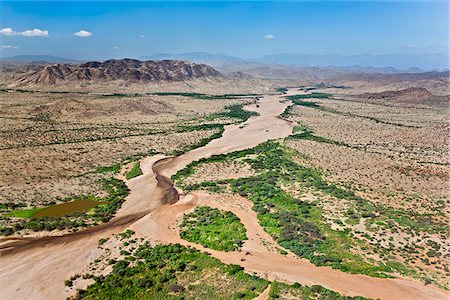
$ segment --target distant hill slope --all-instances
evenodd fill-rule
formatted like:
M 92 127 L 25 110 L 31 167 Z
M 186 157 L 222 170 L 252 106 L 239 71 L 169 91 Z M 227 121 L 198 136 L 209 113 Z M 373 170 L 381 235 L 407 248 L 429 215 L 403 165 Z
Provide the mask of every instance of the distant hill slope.
M 59 64 L 44 66 L 36 71 L 26 74 L 17 80 L 14 85 L 18 86 L 27 85 L 51 85 L 61 83 L 73 83 L 90 82 L 94 83 L 120 80 L 132 83 L 143 83 L 163 81 L 183 81 L 198 78 L 218 78 L 223 76 L 218 71 L 206 65 L 183 61 L 168 60 L 158 61 L 142 61 L 131 59 L 123 59 L 119 60 L 108 60 L 104 62 L 89 62 L 77 65 L 67 64 Z
M 327 78 L 327 82 L 337 85 L 342 85 L 368 89 L 378 87 L 383 87 L 383 90 L 397 91 L 412 87 L 419 88 L 423 88 L 435 95 L 445 96 L 449 94 L 450 78 L 450 71 L 441 72 L 433 71 L 432 72 L 412 73 L 389 74 L 371 73 L 373 74 L 363 73 L 356 73 L 340 74 L 333 76 Z
M 383 83 L 402 82 L 410 81 L 427 80 L 438 80 L 447 81 L 450 75 L 450 71 L 445 71 L 441 72 L 435 71 L 430 72 L 412 73 L 386 74 L 378 73 L 351 73 L 339 76 L 338 80 L 359 81 L 367 81 Z M 328 79 L 332 80 L 335 78 L 330 78 Z
M 405 89 L 396 91 L 387 91 L 376 93 L 366 93 L 353 96 L 355 97 L 369 100 L 370 101 L 387 101 L 391 103 L 406 104 L 417 104 L 433 106 L 445 106 L 449 104 L 450 98 L 449 96 L 440 96 L 430 93 L 427 89 L 419 87 L 413 87 Z
M 327 80 L 329 78 L 341 77 L 343 74 L 362 73 L 366 76 L 370 74 L 399 74 L 403 72 L 394 68 L 379 68 L 359 66 L 347 66 L 343 67 L 333 66 L 315 66 L 272 64 L 265 64 L 257 62 L 250 62 L 240 61 L 242 62 L 230 63 L 214 67 L 223 73 L 227 74 L 235 72 L 243 72 L 258 78 L 285 79 L 297 79 L 315 81 Z M 411 69 L 406 73 L 415 73 L 422 72 L 421 70 L 416 68 L 417 69 Z

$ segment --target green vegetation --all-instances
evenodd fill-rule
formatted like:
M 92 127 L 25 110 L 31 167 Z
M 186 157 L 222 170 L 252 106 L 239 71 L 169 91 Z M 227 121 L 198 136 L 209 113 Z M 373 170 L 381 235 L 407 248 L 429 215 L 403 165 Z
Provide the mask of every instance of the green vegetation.
M 123 260 L 108 259 L 107 263 L 112 265 L 112 272 L 105 276 L 96 276 L 89 274 L 71 276 L 70 279 L 65 280 L 65 286 L 72 287 L 79 278 L 87 279 L 92 278 L 95 282 L 83 290 L 79 290 L 76 296 L 77 299 L 187 299 L 252 299 L 259 295 L 271 284 L 269 294 L 270 300 L 291 295 L 293 299 L 326 299 L 349 300 L 362 300 L 367 299 L 362 297 L 346 297 L 317 285 L 309 287 L 298 284 L 290 285 L 278 282 L 271 282 L 245 273 L 240 265 L 227 265 L 212 257 L 207 253 L 202 253 L 195 249 L 177 244 L 150 246 L 149 242 L 139 242 L 136 238 L 132 239 L 134 232 L 129 230 L 117 235 L 123 243 L 119 250 L 124 256 Z M 103 245 L 105 239 L 101 239 Z
M 315 135 L 311 130 L 309 130 L 305 129 L 303 132 L 294 134 L 289 136 L 289 139 L 301 139 L 330 144 L 341 146 L 350 146 L 347 144 L 339 141 L 335 141 L 327 138 Z
M 258 113 L 250 111 L 245 110 L 243 109 L 243 105 L 235 104 L 237 105 L 232 105 L 228 106 L 225 108 L 227 111 L 219 113 L 212 115 L 215 117 L 223 117 L 234 118 L 239 120 L 243 122 L 247 121 L 250 117 L 259 115 L 258 114 Z
M 73 200 L 75 200 L 90 197 L 102 203 L 87 212 L 75 212 L 62 217 L 46 217 L 31 219 L 30 220 L 26 219 L 20 221 L 9 227 L 0 228 L 0 235 L 10 235 L 18 231 L 26 229 L 34 231 L 51 231 L 56 229 L 60 230 L 81 228 L 109 221 L 115 214 L 122 204 L 129 191 L 124 182 L 114 178 L 110 178 L 101 180 L 104 189 L 109 193 L 109 196 L 105 198 L 100 198 L 92 196 L 81 196 Z M 11 213 L 15 216 L 22 216 L 24 219 L 30 217 L 30 210 L 24 210 L 23 213 L 18 210 L 17 211 L 5 213 L 7 214 Z M 42 209 L 41 207 L 36 210 Z
M 284 87 L 280 87 L 276 89 L 276 92 L 282 94 L 287 94 L 285 93 L 289 90 L 288 89 Z
M 121 165 L 120 163 L 116 163 L 108 166 L 104 166 L 98 167 L 95 171 L 95 173 L 118 173 L 120 171 Z
M 127 180 L 134 178 L 143 174 L 141 169 L 140 167 L 140 163 L 139 161 L 134 164 L 132 169 L 128 172 L 127 172 L 125 176 Z
M 181 96 L 193 98 L 195 99 L 210 100 L 232 99 L 250 97 L 255 97 L 259 95 L 260 94 L 233 94 L 211 95 L 198 93 L 178 92 L 158 92 L 156 93 L 149 93 L 149 94 L 161 96 Z
M 316 85 L 314 86 L 304 86 L 302 85 L 297 88 L 304 90 L 305 91 L 310 91 L 315 90 L 317 89 Z
M 322 209 L 317 202 L 306 202 L 295 198 L 283 190 L 281 186 L 300 184 L 301 189 L 317 191 L 339 199 L 347 199 L 353 203 L 353 215 L 361 217 L 371 217 L 375 208 L 367 201 L 358 196 L 354 192 L 326 182 L 317 170 L 301 166 L 293 162 L 290 152 L 277 143 L 273 142 L 267 142 L 252 149 L 235 152 L 225 155 L 220 155 L 194 162 L 173 176 L 174 180 L 179 181 L 193 173 L 198 164 L 203 163 L 235 159 L 239 158 L 250 165 L 258 174 L 251 177 L 220 181 L 206 184 L 209 188 L 213 185 L 220 186 L 230 186 L 232 191 L 253 201 L 254 205 L 253 209 L 257 212 L 259 221 L 265 230 L 282 246 L 318 265 L 327 265 L 347 272 L 364 274 L 381 277 L 388 277 L 392 269 L 384 264 L 373 265 L 365 261 L 363 257 L 350 251 L 355 245 L 349 231 L 340 231 L 332 230 L 322 215 Z M 193 187 L 186 187 L 187 189 L 196 188 L 203 188 L 202 183 Z
M 183 125 L 178 128 L 182 129 L 184 131 L 194 131 L 211 130 L 216 129 L 223 130 L 223 128 L 225 124 L 211 123 L 207 124 L 191 125 Z
M 147 242 L 141 245 L 122 260 L 112 261 L 113 269 L 109 275 L 105 276 L 93 277 L 95 283 L 91 285 L 85 290 L 79 290 L 77 299 L 190 299 L 252 299 L 261 293 L 269 284 L 266 280 L 244 273 L 243 268 L 237 265 L 225 265 L 218 260 L 196 250 L 176 244 L 172 245 L 160 245 L 152 247 Z
M 290 285 L 284 283 L 278 282 L 272 282 L 270 288 L 269 295 L 269 299 L 277 299 L 281 298 L 286 299 L 318 299 L 341 300 L 367 300 L 369 299 L 360 296 L 352 297 L 348 296 L 344 296 L 340 294 L 330 290 L 318 285 L 308 286 L 302 286 L 297 283 Z
M 308 99 L 312 98 L 319 99 L 332 99 L 333 97 L 333 95 L 332 94 L 324 93 L 313 92 L 310 94 L 302 94 L 296 95 L 286 96 L 286 98 L 293 101 L 303 99 Z
M 293 132 L 293 133 L 297 133 L 301 132 L 308 131 L 312 133 L 312 131 L 308 128 L 307 127 L 300 124 L 301 125 L 294 125 Z
M 107 179 L 102 179 L 103 187 L 110 195 L 106 198 L 102 198 L 101 201 L 106 203 L 95 207 L 93 213 L 89 214 L 89 218 L 93 219 L 97 222 L 106 222 L 110 220 L 114 216 L 116 211 L 120 208 L 125 198 L 128 194 L 129 190 L 123 181 L 113 178 Z
M 180 237 L 191 242 L 196 243 L 208 248 L 221 251 L 231 251 L 236 250 L 242 246 L 243 241 L 247 239 L 245 227 L 242 224 L 237 216 L 228 211 L 221 211 L 217 209 L 208 207 L 197 207 L 193 212 L 184 215 L 183 221 L 180 226 Z
M 287 107 L 286 108 L 280 116 L 284 118 L 288 118 L 291 114 L 292 113 L 293 105 L 291 105 Z
M 193 98 L 195 99 L 210 100 L 233 99 L 242 98 L 256 97 L 261 95 L 259 94 L 250 93 L 244 94 L 222 94 L 214 95 L 198 93 L 184 92 L 161 92 L 139 93 L 109 93 L 103 94 L 87 92 L 77 91 L 39 91 L 19 89 L 1 88 L 0 92 L 7 92 L 30 93 L 53 94 L 74 94 L 93 95 L 99 97 L 105 98 L 110 97 L 116 97 L 120 98 L 127 97 L 139 97 L 151 95 L 164 96 L 181 96 Z
M 100 246 L 106 243 L 109 239 L 110 238 L 101 238 L 100 240 L 99 238 L 98 245 Z
M 118 233 L 118 237 L 122 240 L 131 238 L 134 234 L 135 232 L 132 230 L 128 229 L 123 232 L 119 234 Z
M 324 108 L 320 106 L 320 105 L 315 102 L 310 101 L 294 100 L 293 101 L 295 105 L 297 105 L 307 107 L 321 109 L 323 110 Z M 292 96 L 287 96 L 290 97 Z
M 445 221 L 446 217 L 445 210 L 440 210 L 436 212 L 430 213 L 419 213 L 413 210 L 408 210 L 400 208 L 395 209 L 391 207 L 379 207 L 384 213 L 384 217 L 379 218 L 380 221 L 386 221 L 387 219 L 395 221 L 399 226 L 404 228 L 408 228 L 416 233 L 425 232 L 429 234 L 441 234 L 447 236 L 450 230 L 447 222 Z M 440 221 L 436 216 L 441 216 L 443 217 Z
M 42 210 L 44 208 L 35 208 L 33 209 L 22 210 L 20 209 L 11 211 L 5 214 L 6 217 L 27 218 L 31 218 L 35 212 Z

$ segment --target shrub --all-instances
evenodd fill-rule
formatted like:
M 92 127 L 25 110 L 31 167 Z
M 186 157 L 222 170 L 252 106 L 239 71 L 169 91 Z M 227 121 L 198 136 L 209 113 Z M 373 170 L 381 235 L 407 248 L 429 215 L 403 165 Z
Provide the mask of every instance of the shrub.
M 138 162 L 136 162 L 133 167 L 129 172 L 127 172 L 125 176 L 127 180 L 134 178 L 143 174 L 141 169 L 140 167 L 140 163 Z
M 180 226 L 180 237 L 191 242 L 197 243 L 209 248 L 222 251 L 232 251 L 237 249 L 242 246 L 243 241 L 247 239 L 245 228 L 237 217 L 233 213 L 207 207 L 198 207 L 191 213 L 184 215 L 183 220 Z
M 176 283 L 170 283 L 167 288 L 169 292 L 176 293 L 182 292 L 186 290 L 185 289 L 183 286 Z

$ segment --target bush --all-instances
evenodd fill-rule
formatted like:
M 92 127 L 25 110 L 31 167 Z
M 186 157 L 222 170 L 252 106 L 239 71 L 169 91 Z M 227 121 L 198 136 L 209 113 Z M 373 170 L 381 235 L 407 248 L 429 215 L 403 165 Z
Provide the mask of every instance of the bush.
M 242 159 L 254 169 L 257 175 L 245 178 L 231 179 L 226 181 L 233 192 L 246 197 L 254 203 L 253 210 L 257 212 L 259 222 L 266 232 L 270 234 L 281 246 L 306 259 L 317 265 L 328 265 L 334 268 L 353 273 L 360 273 L 380 277 L 387 277 L 385 273 L 391 270 L 383 265 L 373 265 L 367 262 L 358 254 L 349 253 L 348 249 L 352 244 L 350 230 L 344 231 L 333 230 L 321 217 L 322 208 L 315 203 L 307 203 L 294 198 L 281 188 L 292 183 L 301 185 L 302 189 L 317 191 L 336 198 L 352 201 L 352 212 L 357 221 L 363 212 L 366 216 L 373 216 L 374 206 L 364 199 L 358 196 L 352 191 L 327 182 L 318 170 L 302 166 L 293 161 L 289 152 L 284 150 L 283 146 L 276 142 L 266 142 L 254 148 L 211 157 L 191 164 L 184 171 L 193 170 L 195 166 L 204 163 L 238 159 Z M 200 183 L 197 188 L 203 188 Z
M 129 180 L 136 177 L 141 175 L 143 174 L 141 169 L 140 167 L 140 163 L 138 162 L 136 162 L 133 167 L 130 171 L 126 173 L 126 179 Z
M 13 234 L 14 232 L 13 228 L 9 227 L 2 227 L 4 228 L 0 228 L 0 235 L 4 236 L 8 236 Z
M 167 288 L 169 292 L 176 293 L 182 292 L 186 290 L 185 289 L 183 286 L 176 283 L 170 283 Z
M 245 228 L 237 217 L 233 213 L 226 211 L 222 211 L 208 207 L 198 207 L 191 213 L 184 215 L 183 220 L 180 226 L 180 237 L 191 242 L 197 243 L 205 247 L 221 251 L 232 251 L 242 247 L 243 241 L 247 239 Z
M 73 281 L 69 279 L 64 281 L 64 285 L 67 287 L 72 287 L 73 285 Z
M 100 240 L 99 238 L 98 245 L 102 245 L 108 241 L 110 239 L 108 238 L 101 238 Z
M 252 299 L 262 292 L 268 285 L 268 281 L 244 273 L 239 266 L 229 266 L 192 248 L 185 247 L 178 244 L 172 245 L 157 245 L 152 247 L 147 241 L 138 246 L 132 255 L 136 262 L 132 264 L 125 260 L 119 261 L 113 267 L 113 271 L 106 276 L 94 277 L 95 283 L 83 290 L 79 291 L 77 297 L 82 299 L 179 299 L 184 296 L 185 286 L 179 283 L 194 280 L 195 285 L 187 285 L 189 292 L 189 297 L 195 299 L 231 299 L 239 292 L 245 295 L 244 299 Z M 190 266 L 197 266 L 192 271 Z

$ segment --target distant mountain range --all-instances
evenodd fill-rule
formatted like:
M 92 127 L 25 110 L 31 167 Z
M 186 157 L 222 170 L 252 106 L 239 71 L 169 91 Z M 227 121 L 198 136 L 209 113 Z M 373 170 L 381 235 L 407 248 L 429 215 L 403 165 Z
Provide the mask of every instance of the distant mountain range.
M 143 61 L 132 59 L 122 59 L 118 60 L 108 60 L 104 62 L 68 63 L 25 64 L 4 62 L 0 65 L 1 75 L 7 81 L 9 86 L 35 86 L 101 84 L 108 82 L 122 82 L 136 84 L 179 82 L 197 79 L 207 81 L 235 79 L 241 80 L 261 78 L 299 80 L 303 82 L 335 84 L 340 85 L 350 85 L 355 82 L 369 83 L 375 85 L 391 86 L 395 89 L 410 87 L 430 88 L 444 95 L 450 78 L 450 71 L 440 72 L 422 72 L 400 73 L 391 68 L 343 67 L 291 66 L 276 64 L 250 63 L 245 61 L 232 63 L 214 68 L 208 65 L 179 60 L 155 60 Z M 369 95 L 373 98 L 387 99 L 392 97 L 401 102 L 409 95 L 430 99 L 437 103 L 443 103 L 445 99 L 433 98 L 422 90 L 413 90 L 403 94 Z M 378 72 L 382 69 L 386 73 Z
M 14 56 L 2 58 L 1 57 L 0 61 L 7 62 L 28 63 L 79 63 L 83 61 L 66 58 L 48 55 L 17 55 L 19 56 Z
M 192 80 L 197 78 L 202 79 L 222 78 L 221 74 L 210 66 L 190 62 L 170 60 L 154 61 L 142 61 L 131 59 L 122 59 L 120 60 L 110 60 L 103 62 L 96 62 L 94 61 L 81 64 L 55 64 L 42 66 L 33 72 L 25 74 L 14 83 L 15 86 L 31 85 L 46 85 L 89 82 L 96 83 L 96 82 L 123 81 L 134 83 L 164 82 Z
M 219 71 L 227 75 L 239 72 L 247 74 L 257 78 L 282 79 L 297 79 L 311 81 L 321 81 L 336 77 L 341 77 L 347 74 L 355 74 L 374 75 L 378 74 L 383 75 L 406 74 L 421 74 L 425 72 L 417 68 L 411 68 L 407 70 L 400 70 L 390 67 L 381 68 L 357 66 L 316 66 L 294 65 L 287 65 L 267 63 L 247 62 L 242 62 L 238 63 L 232 63 L 214 67 Z
M 148 59 L 157 60 L 168 59 L 187 60 L 199 63 L 204 63 L 216 66 L 246 62 L 251 63 L 275 64 L 289 66 L 319 66 L 350 67 L 355 66 L 360 68 L 364 67 L 381 68 L 381 69 L 390 68 L 396 72 L 400 71 L 402 72 L 411 70 L 413 71 L 443 69 L 449 68 L 449 57 L 442 54 L 382 54 L 378 55 L 370 54 L 346 55 L 329 54 L 325 55 L 299 54 L 276 54 L 259 57 L 245 59 L 232 56 L 217 54 L 211 54 L 203 52 L 193 52 L 191 53 L 172 54 L 164 53 L 160 53 L 142 57 L 140 59 Z
M 373 71 L 384 73 L 413 72 L 448 69 L 449 65 L 449 56 L 442 54 L 382 54 L 378 55 L 370 54 L 346 55 L 329 54 L 325 55 L 303 54 L 275 54 L 252 58 L 243 59 L 238 57 L 220 54 L 212 54 L 204 52 L 190 52 L 188 53 L 173 54 L 167 53 L 159 53 L 140 57 L 139 60 L 183 60 L 206 64 L 213 66 L 220 66 L 232 64 L 252 63 L 267 64 L 276 64 L 290 67 L 309 66 L 344 67 L 348 69 L 355 68 L 360 69 L 364 68 L 373 69 Z M 79 63 L 83 61 L 73 59 L 46 55 L 22 55 L 10 57 L 2 58 L 1 61 L 18 62 L 37 62 L 60 63 Z
M 365 66 L 379 68 L 384 68 L 389 67 L 401 70 L 406 70 L 412 68 L 417 68 L 425 70 L 440 69 L 448 69 L 449 57 L 442 54 L 386 54 L 376 55 L 372 54 L 342 55 L 331 54 L 323 55 L 295 54 L 275 54 L 273 55 L 268 55 L 255 59 L 256 61 L 264 63 L 273 63 L 287 65 L 299 65 L 322 66 Z

